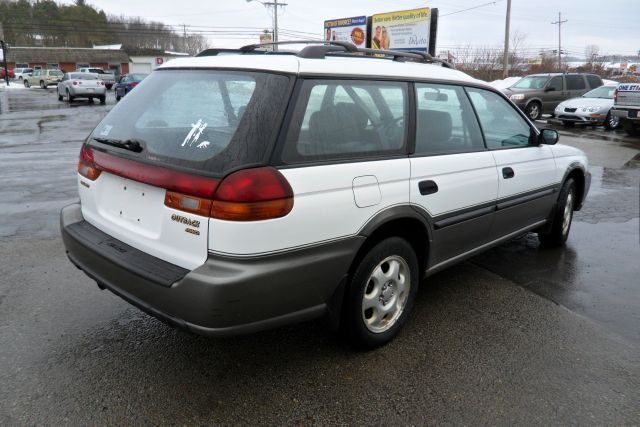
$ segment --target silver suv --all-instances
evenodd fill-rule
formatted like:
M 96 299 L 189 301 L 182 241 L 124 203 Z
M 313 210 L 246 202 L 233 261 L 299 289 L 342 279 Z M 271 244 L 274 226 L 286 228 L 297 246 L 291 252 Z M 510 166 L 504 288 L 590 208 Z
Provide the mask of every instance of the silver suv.
M 568 99 L 579 97 L 588 91 L 603 85 L 601 78 L 595 74 L 573 73 L 549 73 L 529 75 L 524 77 L 512 86 L 502 91 L 532 120 L 538 120 L 542 114 L 552 114 L 559 103 Z
M 61 70 L 55 69 L 48 69 L 42 70 L 34 70 L 32 74 L 23 76 L 23 82 L 24 86 L 28 88 L 34 84 L 39 85 L 42 89 L 46 89 L 50 85 L 57 85 L 62 79 L 64 74 Z

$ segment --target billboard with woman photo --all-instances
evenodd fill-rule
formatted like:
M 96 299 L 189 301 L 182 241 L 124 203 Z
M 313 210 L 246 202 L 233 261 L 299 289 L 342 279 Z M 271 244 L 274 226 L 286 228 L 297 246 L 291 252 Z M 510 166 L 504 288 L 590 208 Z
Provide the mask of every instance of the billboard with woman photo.
M 408 10 L 372 15 L 371 22 L 370 45 L 375 49 L 411 50 L 428 51 L 429 45 L 431 17 L 431 12 L 429 8 L 422 8 L 418 9 Z

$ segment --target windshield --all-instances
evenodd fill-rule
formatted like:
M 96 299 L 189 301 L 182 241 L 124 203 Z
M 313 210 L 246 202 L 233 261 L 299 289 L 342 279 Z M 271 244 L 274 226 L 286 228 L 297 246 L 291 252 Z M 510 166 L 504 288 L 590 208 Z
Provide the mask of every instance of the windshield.
M 512 88 L 523 89 L 539 89 L 544 88 L 547 82 L 550 78 L 550 76 L 527 76 L 518 81 Z
M 590 91 L 583 95 L 583 97 L 588 98 L 593 98 L 612 99 L 614 98 L 614 94 L 616 87 L 614 86 L 602 86 L 597 88 Z
M 149 75 L 133 92 L 116 105 L 95 129 L 87 142 L 94 146 L 114 151 L 121 151 L 96 142 L 93 138 L 127 141 L 132 140 L 139 141 L 143 150 L 136 155 L 150 162 L 174 165 L 218 176 L 229 170 L 248 164 L 260 164 L 266 162 L 277 133 L 289 96 L 289 78 L 285 76 L 256 72 L 200 70 L 162 70 Z

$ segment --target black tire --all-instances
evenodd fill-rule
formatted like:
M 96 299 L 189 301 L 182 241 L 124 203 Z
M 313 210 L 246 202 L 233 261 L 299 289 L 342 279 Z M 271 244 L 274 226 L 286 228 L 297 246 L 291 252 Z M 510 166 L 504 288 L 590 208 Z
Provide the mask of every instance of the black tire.
M 60 91 L 57 91 L 58 97 L 58 101 L 63 101 L 63 96 L 58 92 Z
M 74 97 L 70 95 L 70 93 L 68 89 L 66 91 L 67 101 L 70 103 L 74 101 Z
M 25 79 L 23 82 L 23 83 L 25 87 L 25 88 L 29 88 L 30 86 L 29 81 Z
M 606 117 L 603 123 L 604 128 L 608 130 L 614 130 L 619 128 L 620 127 L 621 121 L 619 117 L 615 116 L 614 116 L 609 112 Z
M 533 121 L 538 120 L 542 115 L 542 107 L 540 103 L 536 101 L 532 101 L 527 105 L 525 109 L 525 113 L 530 120 Z
M 105 104 L 106 102 L 106 95 L 101 96 L 99 97 L 100 103 L 101 104 Z
M 568 128 L 572 128 L 575 127 L 575 123 L 570 121 L 562 121 L 563 126 Z
M 345 297 L 341 327 L 351 345 L 361 349 L 370 349 L 384 345 L 396 336 L 408 318 L 416 298 L 419 282 L 419 264 L 414 250 L 406 240 L 399 237 L 391 237 L 377 243 L 357 264 L 349 283 Z M 363 305 L 367 294 L 371 295 L 368 299 L 375 307 L 365 309 Z M 399 269 L 397 276 L 392 275 L 395 268 Z M 374 280 L 375 272 L 382 279 Z M 375 325 L 376 319 L 380 319 L 380 325 Z M 365 317 L 369 318 L 372 322 L 366 322 Z M 387 310 L 387 314 L 380 314 Z
M 40 81 L 40 88 L 42 89 L 46 89 L 47 87 L 44 81 Z
M 106 84 L 105 86 L 107 90 L 110 90 L 111 89 L 113 85 L 111 84 Z
M 631 136 L 640 136 L 640 125 L 636 125 L 633 121 L 626 119 L 622 119 L 621 122 L 622 126 L 627 134 Z
M 116 101 L 120 101 L 121 97 L 120 95 L 116 95 Z
M 570 230 L 575 206 L 578 201 L 577 198 L 576 184 L 573 178 L 569 178 L 565 182 L 560 192 L 556 206 L 552 216 L 552 225 L 548 232 L 540 232 L 538 235 L 541 244 L 547 247 L 556 247 L 564 245 L 568 237 Z

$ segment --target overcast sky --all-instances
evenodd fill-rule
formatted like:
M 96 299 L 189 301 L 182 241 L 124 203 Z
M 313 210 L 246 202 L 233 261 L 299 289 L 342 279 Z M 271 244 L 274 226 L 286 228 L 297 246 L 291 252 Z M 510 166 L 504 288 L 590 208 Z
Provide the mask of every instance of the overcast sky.
M 512 0 L 512 14 L 511 29 L 525 35 L 524 44 L 533 55 L 543 48 L 554 49 L 558 42 L 558 27 L 550 22 L 558 20 L 558 12 L 562 12 L 562 19 L 568 20 L 562 27 L 563 48 L 572 55 L 583 56 L 586 44 L 598 44 L 601 53 L 628 55 L 637 54 L 640 49 L 640 0 Z M 422 7 L 437 7 L 441 14 L 437 46 L 439 50 L 470 44 L 474 46 L 499 46 L 504 41 L 504 29 L 507 0 L 439 0 L 434 1 L 400 0 L 324 0 L 320 1 L 286 0 L 288 4 L 279 15 L 282 40 L 288 38 L 286 31 L 322 35 L 323 20 Z M 205 31 L 212 46 L 236 46 L 257 41 L 257 35 L 237 34 L 241 30 L 221 27 L 244 27 L 245 31 L 255 31 L 261 28 L 271 28 L 271 16 L 264 6 L 256 1 L 249 3 L 245 0 L 136 0 L 132 1 L 112 0 L 89 0 L 89 3 L 109 14 L 137 16 L 174 25 L 188 24 L 187 31 Z M 222 35 L 210 35 L 214 29 L 236 32 Z M 468 11 L 456 12 L 483 4 L 487 5 Z

